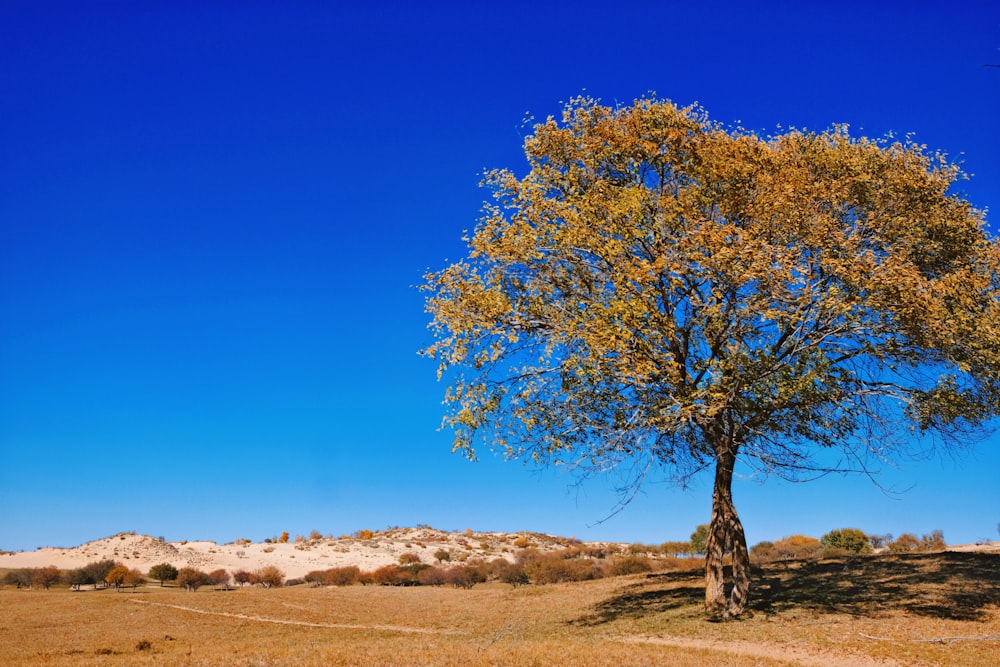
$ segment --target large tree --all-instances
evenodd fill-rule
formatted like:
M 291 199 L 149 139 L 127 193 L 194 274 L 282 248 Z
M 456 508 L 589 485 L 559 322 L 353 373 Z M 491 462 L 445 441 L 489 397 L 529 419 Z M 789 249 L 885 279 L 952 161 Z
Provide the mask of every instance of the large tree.
M 746 540 L 731 495 L 736 465 L 790 478 L 821 469 L 872 471 L 872 462 L 904 454 L 916 443 L 958 443 L 985 425 L 1000 409 L 1000 248 L 984 229 L 984 215 L 951 191 L 962 172 L 945 158 L 912 143 L 851 137 L 843 126 L 819 133 L 791 131 L 771 137 L 716 125 L 699 109 L 648 98 L 614 109 L 582 97 L 569 103 L 560 117 L 537 125 L 525 142 L 528 173 L 494 170 L 484 179 L 495 195 L 468 241 L 469 257 L 425 278 L 436 341 L 426 349 L 449 380 L 447 423 L 456 431 L 455 447 L 471 456 L 481 441 L 515 458 L 575 465 L 598 472 L 629 461 L 647 472 L 660 468 L 680 480 L 709 467 L 715 473 L 706 570 L 706 603 L 713 612 L 732 617 L 745 609 L 750 583 Z M 723 551 L 732 549 L 733 583 L 727 600 L 723 577 Z

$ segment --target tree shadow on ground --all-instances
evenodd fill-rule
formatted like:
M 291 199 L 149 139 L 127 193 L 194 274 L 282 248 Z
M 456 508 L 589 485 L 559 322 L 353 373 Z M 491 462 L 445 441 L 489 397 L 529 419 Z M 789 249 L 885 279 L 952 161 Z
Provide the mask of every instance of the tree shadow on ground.
M 934 618 L 976 621 L 988 619 L 987 607 L 1000 605 L 1000 556 L 992 554 L 946 552 L 944 553 L 871 556 L 815 561 L 793 561 L 771 564 L 755 570 L 748 610 L 754 613 L 777 614 L 794 610 L 803 610 L 871 617 L 894 611 L 901 611 Z M 641 582 L 628 587 L 617 595 L 597 605 L 590 614 L 573 623 L 591 626 L 609 623 L 621 618 L 635 619 L 694 605 L 699 607 L 704 601 L 704 581 L 702 571 L 651 573 Z

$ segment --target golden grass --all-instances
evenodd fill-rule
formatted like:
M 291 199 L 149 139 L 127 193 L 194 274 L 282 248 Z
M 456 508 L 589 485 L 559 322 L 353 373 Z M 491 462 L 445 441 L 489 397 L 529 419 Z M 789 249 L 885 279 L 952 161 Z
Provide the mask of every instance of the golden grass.
M 0 594 L 0 664 L 18 667 L 41 665 L 96 666 L 189 665 L 193 667 L 268 667 L 360 665 L 597 665 L 758 666 L 843 664 L 884 665 L 997 665 L 1000 649 L 1000 557 L 977 554 L 940 554 L 923 556 L 859 559 L 771 566 L 758 573 L 751 617 L 736 623 L 710 623 L 702 616 L 699 573 L 658 573 L 580 583 L 517 588 L 492 583 L 471 589 L 378 587 L 255 589 L 187 593 L 175 588 L 145 587 L 136 592 L 1 589 Z M 950 637 L 978 638 L 947 643 L 912 641 Z M 142 640 L 152 644 L 145 650 L 137 648 Z

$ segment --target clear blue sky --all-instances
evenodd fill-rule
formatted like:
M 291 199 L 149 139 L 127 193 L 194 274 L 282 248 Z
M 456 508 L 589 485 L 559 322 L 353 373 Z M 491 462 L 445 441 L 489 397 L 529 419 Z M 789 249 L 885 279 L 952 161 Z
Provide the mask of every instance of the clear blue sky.
M 474 465 L 449 451 L 434 363 L 415 353 L 430 341 L 419 285 L 424 271 L 463 256 L 462 231 L 473 227 L 486 192 L 476 187 L 484 167 L 524 168 L 522 117 L 558 114 L 561 101 L 584 91 L 608 103 L 627 102 L 650 90 L 684 105 L 698 100 L 714 119 L 769 131 L 780 125 L 820 129 L 841 121 L 868 135 L 914 132 L 921 142 L 963 157 L 974 177 L 963 189 L 975 205 L 1000 210 L 1000 68 L 1000 11 L 994 2 L 564 2 L 44 2 L 0 1 L 0 549 L 70 546 L 126 529 L 178 539 L 263 539 L 284 531 L 335 533 L 425 523 L 444 529 L 530 530 L 595 539 L 654 542 L 684 538 L 709 516 L 711 481 L 707 476 L 685 491 L 654 483 L 624 512 L 599 525 L 615 504 L 615 480 L 592 480 L 575 489 L 572 475 L 484 457 Z M 1000 516 L 1000 435 L 962 456 L 902 462 L 880 481 L 905 493 L 889 498 L 865 479 L 834 477 L 807 484 L 741 479 L 734 490 L 750 542 L 849 526 L 882 533 L 943 531 L 951 543 L 994 537 Z

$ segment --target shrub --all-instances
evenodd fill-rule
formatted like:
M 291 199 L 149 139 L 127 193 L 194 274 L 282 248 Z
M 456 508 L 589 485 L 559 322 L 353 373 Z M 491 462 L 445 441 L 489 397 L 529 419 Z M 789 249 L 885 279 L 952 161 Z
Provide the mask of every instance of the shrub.
M 607 571 L 609 576 L 620 576 L 651 572 L 653 568 L 648 558 L 637 556 L 627 556 L 614 559 Z
M 417 576 L 417 580 L 419 584 L 429 586 L 440 586 L 448 582 L 445 570 L 437 567 L 429 567 L 420 571 Z
M 284 572 L 272 565 L 268 565 L 256 570 L 252 574 L 252 583 L 260 585 L 265 588 L 277 587 L 281 587 L 284 581 Z
M 355 566 L 347 566 L 318 571 L 312 571 L 305 576 L 305 581 L 318 585 L 350 586 L 358 582 L 360 574 L 359 568 Z
M 450 567 L 445 572 L 445 578 L 447 583 L 458 588 L 463 588 L 467 589 L 472 588 L 476 582 L 472 571 L 469 567 L 462 565 Z
M 358 582 L 360 571 L 358 567 L 354 566 L 346 566 L 344 567 L 332 568 L 328 570 L 324 581 L 327 585 L 344 586 L 348 586 L 353 585 Z
M 374 533 L 370 530 L 365 529 L 356 531 L 353 535 L 356 539 L 365 540 L 369 540 L 374 537 Z
M 776 541 L 773 545 L 779 559 L 785 560 L 810 558 L 816 555 L 823 546 L 818 539 L 812 537 L 801 535 L 793 535 L 785 537 L 780 540 Z
M 448 550 L 444 549 L 438 549 L 434 554 L 435 559 L 439 562 L 447 562 L 451 560 L 451 554 Z
M 387 565 L 375 570 L 372 574 L 373 582 L 379 585 L 396 586 L 413 585 L 415 581 L 413 573 L 408 570 L 395 565 Z
M 323 539 L 323 535 L 317 530 L 314 529 L 310 532 L 309 539 L 313 541 L 318 541 Z
M 821 538 L 821 544 L 829 550 L 840 550 L 847 554 L 865 554 L 870 553 L 872 549 L 869 538 L 863 531 L 853 528 L 844 528 L 830 531 Z M 834 555 L 828 552 L 824 555 Z
M 901 535 L 894 541 L 888 544 L 890 552 L 897 553 L 940 551 L 946 549 L 946 544 L 944 540 L 942 531 L 936 530 L 929 534 L 926 534 L 918 538 L 914 535 L 909 533 L 905 533 Z
M 509 584 L 515 587 L 528 584 L 531 581 L 525 571 L 523 564 L 509 562 L 505 559 L 497 559 L 491 564 L 494 577 L 499 581 Z
M 277 540 L 278 542 L 283 544 L 288 542 L 289 538 L 289 533 L 288 531 L 284 531 L 281 535 L 279 539 Z
M 245 584 L 252 582 L 253 576 L 249 571 L 243 570 L 241 569 L 233 572 L 233 580 L 241 587 Z
M 937 551 L 942 551 L 946 549 L 946 544 L 941 530 L 936 530 L 928 535 L 923 535 L 921 538 L 921 550 L 926 552 Z
M 419 555 L 415 553 L 411 552 L 405 552 L 399 556 L 398 561 L 400 565 L 408 566 L 406 565 L 415 565 L 421 563 L 421 559 Z
M 909 533 L 905 533 L 901 535 L 888 545 L 891 553 L 902 553 L 915 551 L 919 550 L 920 544 L 920 540 L 914 535 Z
M 774 544 L 769 541 L 763 541 L 754 545 L 750 550 L 750 555 L 753 562 L 758 563 L 768 563 L 777 560 L 779 556 Z
M 528 551 L 518 560 L 523 566 L 526 575 L 533 584 L 549 584 L 574 581 L 581 581 L 597 578 L 598 572 L 591 561 L 565 558 L 563 553 L 541 554 L 536 551 Z
M 700 558 L 668 556 L 650 562 L 655 565 L 655 570 L 662 570 L 683 571 L 700 568 L 704 566 L 704 559 Z

